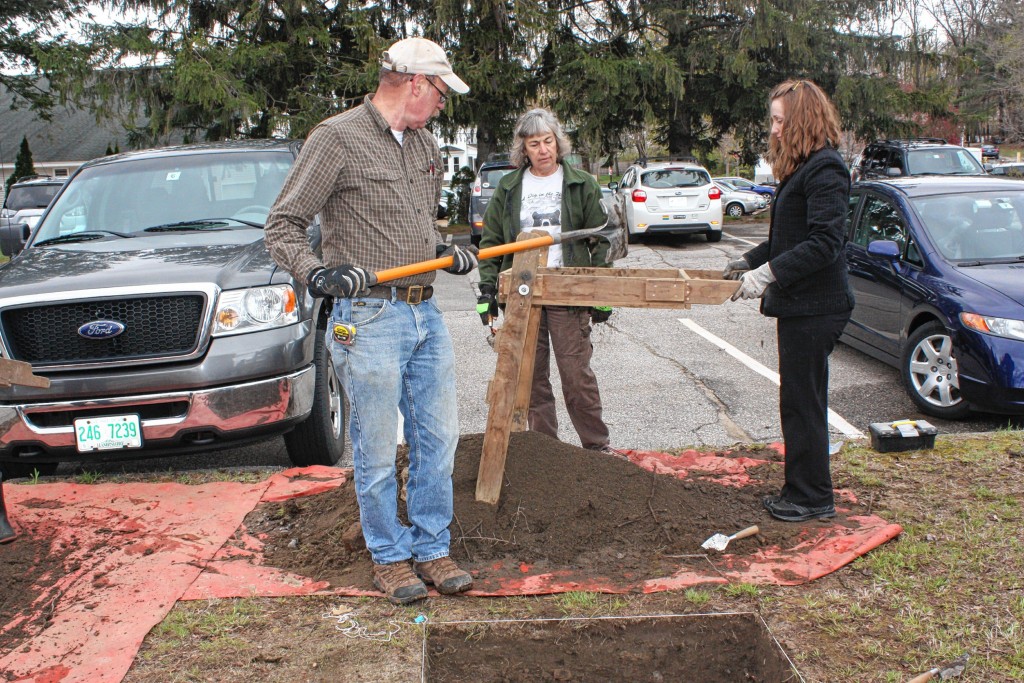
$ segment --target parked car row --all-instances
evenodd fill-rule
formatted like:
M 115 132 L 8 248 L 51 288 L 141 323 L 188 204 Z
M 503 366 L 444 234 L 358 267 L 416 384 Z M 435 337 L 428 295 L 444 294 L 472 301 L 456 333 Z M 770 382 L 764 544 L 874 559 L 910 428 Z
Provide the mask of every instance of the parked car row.
M 714 182 L 722 192 L 722 201 L 724 213 L 735 218 L 756 213 L 768 207 L 768 200 L 764 195 L 748 190 L 742 189 L 725 180 L 716 178 Z

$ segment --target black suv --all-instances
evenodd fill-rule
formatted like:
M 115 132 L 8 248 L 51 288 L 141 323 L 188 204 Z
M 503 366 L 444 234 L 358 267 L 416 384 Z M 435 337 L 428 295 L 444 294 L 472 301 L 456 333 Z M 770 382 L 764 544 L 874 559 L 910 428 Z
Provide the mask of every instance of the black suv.
M 853 179 L 884 178 L 933 175 L 986 175 L 985 169 L 974 155 L 964 147 L 950 144 L 942 138 L 913 138 L 911 139 L 880 140 L 870 144 L 866 147 L 857 166 L 853 170 Z
M 484 225 L 483 218 L 487 206 L 499 182 L 503 176 L 517 169 L 506 157 L 502 159 L 490 159 L 481 165 L 474 183 L 472 190 L 469 209 L 471 230 L 471 243 L 476 246 L 480 242 Z

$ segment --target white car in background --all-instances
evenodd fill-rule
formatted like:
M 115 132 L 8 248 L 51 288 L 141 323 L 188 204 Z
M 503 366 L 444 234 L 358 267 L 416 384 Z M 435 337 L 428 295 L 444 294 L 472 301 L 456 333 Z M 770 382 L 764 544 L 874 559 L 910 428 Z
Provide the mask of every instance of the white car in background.
M 708 171 L 698 164 L 688 161 L 638 162 L 627 169 L 619 183 L 609 183 L 625 216 L 630 243 L 646 235 L 677 235 L 704 234 L 709 242 L 719 242 L 722 237 L 723 212 L 722 191 L 712 180 Z
M 13 226 L 21 224 L 27 225 L 30 233 L 34 228 L 51 201 L 67 180 L 67 177 L 29 176 L 20 179 L 12 185 L 4 200 L 3 206 L 0 210 L 0 224 Z

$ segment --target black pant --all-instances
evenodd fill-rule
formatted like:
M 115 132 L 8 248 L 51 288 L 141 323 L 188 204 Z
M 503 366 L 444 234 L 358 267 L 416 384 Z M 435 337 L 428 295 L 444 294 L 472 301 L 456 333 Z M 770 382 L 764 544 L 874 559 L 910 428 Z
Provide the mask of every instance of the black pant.
M 850 316 L 850 312 L 833 314 L 779 318 L 777 324 L 780 384 L 780 416 L 785 449 L 785 483 L 781 493 L 784 499 L 795 504 L 814 507 L 829 505 L 834 503 L 829 459 L 828 404 L 828 358 Z

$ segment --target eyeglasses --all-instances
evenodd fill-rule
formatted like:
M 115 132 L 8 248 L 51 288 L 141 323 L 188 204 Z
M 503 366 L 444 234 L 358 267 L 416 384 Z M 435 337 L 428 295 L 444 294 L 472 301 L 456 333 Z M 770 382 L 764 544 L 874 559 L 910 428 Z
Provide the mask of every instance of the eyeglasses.
M 436 86 L 432 80 L 428 77 L 425 77 L 426 81 L 439 93 L 439 102 L 443 107 L 447 103 L 449 95 Z

